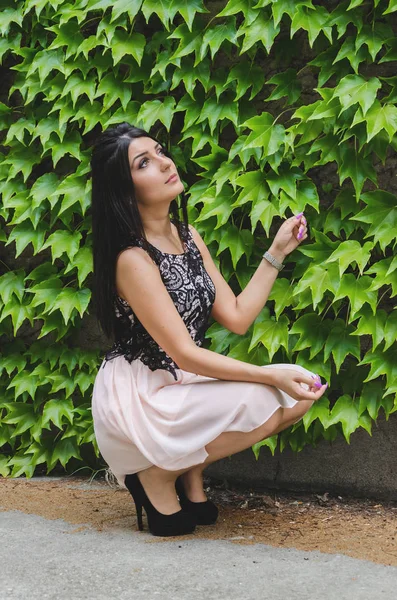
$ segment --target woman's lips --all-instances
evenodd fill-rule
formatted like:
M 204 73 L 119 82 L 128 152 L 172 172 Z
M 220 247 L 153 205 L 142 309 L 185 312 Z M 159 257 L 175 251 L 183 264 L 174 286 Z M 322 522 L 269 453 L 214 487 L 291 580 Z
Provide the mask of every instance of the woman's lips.
M 172 175 L 166 182 L 167 183 L 173 182 L 177 180 L 178 179 L 178 175 L 176 173 Z

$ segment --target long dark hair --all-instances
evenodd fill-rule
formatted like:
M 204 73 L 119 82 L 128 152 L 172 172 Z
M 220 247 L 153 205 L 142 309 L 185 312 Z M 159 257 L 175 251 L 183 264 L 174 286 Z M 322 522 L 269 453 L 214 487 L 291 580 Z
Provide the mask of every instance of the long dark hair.
M 128 157 L 128 150 L 131 140 L 141 137 L 148 137 L 161 144 L 165 155 L 172 158 L 167 149 L 153 136 L 144 130 L 124 122 L 102 132 L 94 144 L 91 160 L 92 192 L 91 202 L 92 212 L 93 274 L 93 303 L 96 316 L 103 331 L 109 338 L 116 337 L 114 308 L 115 292 L 116 257 L 123 248 L 134 244 L 134 238 L 140 238 L 143 242 L 143 247 L 149 250 L 145 233 L 137 204 Z M 170 214 L 177 228 L 179 236 L 182 242 L 182 227 L 177 200 L 170 202 Z M 188 228 L 187 204 L 186 195 L 181 192 L 181 206 L 184 228 Z

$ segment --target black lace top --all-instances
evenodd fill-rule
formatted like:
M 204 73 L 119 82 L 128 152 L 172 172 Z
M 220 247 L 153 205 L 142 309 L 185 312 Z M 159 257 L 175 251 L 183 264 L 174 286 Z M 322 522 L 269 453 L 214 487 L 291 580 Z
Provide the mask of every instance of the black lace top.
M 149 243 L 149 254 L 159 269 L 163 282 L 188 330 L 192 338 L 199 347 L 203 344 L 210 314 L 215 298 L 215 287 L 204 266 L 201 254 L 193 239 L 191 232 L 182 224 L 182 236 L 185 248 L 185 254 L 175 254 L 163 253 Z M 123 355 L 128 362 L 139 359 L 153 371 L 157 369 L 164 369 L 172 373 L 176 381 L 177 377 L 176 371 L 179 367 L 173 360 L 157 343 L 149 334 L 133 312 L 128 303 L 115 293 L 114 303 L 116 322 L 116 340 L 112 347 L 105 355 L 104 364 L 117 356 Z M 143 239 L 136 238 L 133 243 L 125 246 L 136 246 L 143 247 Z

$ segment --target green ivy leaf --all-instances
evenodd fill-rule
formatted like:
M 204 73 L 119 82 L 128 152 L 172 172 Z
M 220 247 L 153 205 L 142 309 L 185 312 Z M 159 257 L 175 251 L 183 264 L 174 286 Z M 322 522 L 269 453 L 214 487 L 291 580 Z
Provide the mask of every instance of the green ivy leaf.
M 264 447 L 268 447 L 270 450 L 272 454 L 273 457 L 274 455 L 277 447 L 278 439 L 278 435 L 274 435 L 274 436 L 269 437 L 253 445 L 252 448 L 253 451 L 256 459 L 258 460 L 259 456 L 260 448 Z
M 373 352 L 367 352 L 362 361 L 358 363 L 358 366 L 369 364 L 370 366 L 370 372 L 364 382 L 367 382 L 386 374 L 387 382 L 387 387 L 390 387 L 396 384 L 397 374 L 397 365 L 395 359 L 395 348 L 390 348 L 386 351 L 384 351 L 379 349 Z
M 357 51 L 359 51 L 363 44 L 366 44 L 372 59 L 375 62 L 376 57 L 386 41 L 394 37 L 394 33 L 392 29 L 389 25 L 378 22 L 370 24 L 366 24 L 361 28 L 357 35 L 355 45 Z
M 49 470 L 52 470 L 58 461 L 65 467 L 71 458 L 76 458 L 81 460 L 80 452 L 76 438 L 68 438 L 66 439 L 61 439 L 56 445 L 52 454 L 51 459 L 49 466 Z
M 360 196 L 367 206 L 357 214 L 350 218 L 353 220 L 368 223 L 370 226 L 365 237 L 374 237 L 374 243 L 379 243 L 383 253 L 390 242 L 396 238 L 397 216 L 397 204 L 395 195 L 381 190 L 365 193 Z
M 358 70 L 359 66 L 362 62 L 366 60 L 369 55 L 367 50 L 363 46 L 356 52 L 355 45 L 355 40 L 352 36 L 348 36 L 345 40 L 332 64 L 334 64 L 346 58 L 349 62 L 355 73 L 358 74 Z
M 65 325 L 67 324 L 73 311 L 77 310 L 82 318 L 88 306 L 91 297 L 91 293 L 89 289 L 78 290 L 71 288 L 63 288 L 59 294 L 52 308 L 49 312 L 49 315 L 56 310 L 60 310 L 64 319 Z
M 330 426 L 330 421 L 329 400 L 323 396 L 318 400 L 319 401 L 314 402 L 312 406 L 303 417 L 302 421 L 304 426 L 306 433 L 311 425 L 317 418 L 325 430 Z
M 222 101 L 217 101 L 215 97 L 212 96 L 205 101 L 198 120 L 198 124 L 208 119 L 211 135 L 213 133 L 218 123 L 225 119 L 229 119 L 237 128 L 238 122 L 238 103 L 233 100 L 222 99 Z
M 243 60 L 236 64 L 230 71 L 226 81 L 226 85 L 233 81 L 236 81 L 236 95 L 235 99 L 236 101 L 242 97 L 252 85 L 251 95 L 248 100 L 252 100 L 261 90 L 264 84 L 264 73 L 262 68 L 248 61 Z
M 128 33 L 117 28 L 114 32 L 112 40 L 109 44 L 113 59 L 113 63 L 115 67 L 125 56 L 132 56 L 140 66 L 143 57 L 146 41 L 144 36 L 139 33 L 128 34 Z
M 50 375 L 47 375 L 47 378 L 52 385 L 50 392 L 52 394 L 57 392 L 60 390 L 65 390 L 65 400 L 73 394 L 76 387 L 76 383 L 73 376 L 71 377 L 63 372 L 57 371 Z M 64 400 L 61 401 L 64 402 Z
M 289 319 L 283 314 L 277 321 L 271 318 L 265 320 L 260 322 L 256 322 L 254 325 L 253 333 L 249 348 L 250 352 L 260 341 L 264 347 L 268 350 L 270 359 L 271 360 L 278 349 L 282 346 L 286 349 L 288 349 L 288 329 Z
M 26 289 L 26 292 L 34 295 L 30 305 L 32 308 L 44 304 L 45 306 L 45 311 L 43 312 L 48 312 L 51 308 L 59 293 L 62 288 L 62 284 L 61 280 L 57 277 L 52 277 L 48 279 L 43 281 L 42 281 L 35 285 L 30 288 Z
M 275 301 L 274 309 L 275 315 L 277 320 L 286 307 L 292 305 L 293 301 L 292 296 L 292 287 L 290 281 L 286 278 L 278 278 L 274 283 L 268 298 L 268 300 Z
M 309 8 L 305 6 L 299 6 L 292 19 L 291 26 L 291 38 L 300 29 L 304 29 L 308 34 L 310 47 L 313 47 L 314 42 L 320 33 L 322 31 L 332 44 L 332 28 L 326 25 L 329 18 L 329 13 L 324 7 L 318 6 Z
M 374 244 L 370 242 L 366 242 L 364 246 L 356 240 L 347 240 L 342 242 L 326 260 L 326 262 L 332 262 L 337 261 L 339 264 L 339 272 L 341 277 L 348 267 L 353 264 L 356 263 L 359 269 L 360 275 L 362 275 L 364 269 L 371 257 L 371 252 Z
M 376 100 L 364 118 L 361 112 L 354 118 L 354 124 L 361 122 L 365 120 L 367 129 L 367 143 L 376 135 L 383 130 L 386 131 L 389 137 L 389 141 L 391 141 L 397 130 L 397 107 L 387 104 L 381 105 L 379 101 Z
M 342 112 L 346 110 L 351 106 L 359 102 L 364 117 L 375 101 L 378 89 L 382 86 L 378 78 L 373 77 L 366 81 L 363 77 L 356 75 L 349 75 L 341 79 L 341 80 L 336 87 L 333 96 L 338 98 L 342 106 Z
M 336 372 L 339 373 L 340 369 L 346 358 L 349 355 L 355 356 L 360 361 L 360 345 L 359 340 L 351 336 L 356 334 L 352 325 L 348 325 L 341 319 L 337 319 L 333 322 L 324 347 L 324 360 L 327 362 L 332 352 L 336 367 Z
M 228 350 L 231 345 L 233 347 L 239 340 L 240 336 L 231 332 L 225 328 L 217 322 L 214 322 L 208 329 L 205 336 L 211 340 L 210 350 L 221 354 Z
M 3 422 L 7 424 L 15 424 L 16 426 L 13 430 L 12 438 L 20 435 L 34 425 L 37 417 L 34 411 L 32 404 L 14 402 L 6 404 L 7 414 L 2 419 Z M 27 380 L 28 377 L 24 376 Z M 15 396 L 17 398 L 19 394 Z
M 260 147 L 263 149 L 263 155 L 267 156 L 275 153 L 285 141 L 285 130 L 283 126 L 279 124 L 275 125 L 274 118 L 269 113 L 263 112 L 260 116 L 252 117 L 242 124 L 243 127 L 248 127 L 251 131 L 244 145 L 243 149 L 255 148 Z
M 269 232 L 274 216 L 279 215 L 279 211 L 274 204 L 274 202 L 261 198 L 253 203 L 250 214 L 251 224 L 251 230 L 253 234 L 259 221 L 267 233 L 266 234 L 269 238 Z
M 244 173 L 235 179 L 235 183 L 242 188 L 237 199 L 232 206 L 234 207 L 243 205 L 248 202 L 256 203 L 260 200 L 268 198 L 269 194 L 269 190 L 264 175 L 261 171 L 250 171 L 252 172 Z
M 42 426 L 44 427 L 51 421 L 58 429 L 62 429 L 65 423 L 69 422 L 71 425 L 73 422 L 74 405 L 71 399 L 58 399 L 51 399 L 46 402 L 43 409 Z
M 61 257 L 64 252 L 68 255 L 69 260 L 73 260 L 73 259 L 79 248 L 80 242 L 82 235 L 78 232 L 71 232 L 64 230 L 59 230 L 52 233 L 47 239 L 41 248 L 43 249 L 51 247 L 52 259 L 52 263 L 54 263 L 55 259 Z
M 215 186 L 217 195 L 220 192 L 223 186 L 226 182 L 230 182 L 235 192 L 237 182 L 239 178 L 241 171 L 241 165 L 236 164 L 231 162 L 224 162 L 215 173 L 212 182 Z
M 13 327 L 13 333 L 15 338 L 17 332 L 26 319 L 28 319 L 32 327 L 33 325 L 33 317 L 30 306 L 15 300 L 12 300 L 3 306 L 3 309 L 1 313 L 0 322 L 2 322 L 7 316 L 11 316 Z
M 186 25 L 182 24 L 177 27 L 169 36 L 170 39 L 179 39 L 179 44 L 174 53 L 170 56 L 169 60 L 172 61 L 177 58 L 181 58 L 184 56 L 195 53 L 195 64 L 199 58 L 202 41 L 202 30 L 198 28 L 194 28 L 191 32 Z
M 385 15 L 397 11 L 397 0 L 389 0 L 389 4 L 387 8 L 383 13 L 383 15 Z
M 233 268 L 235 269 L 239 260 L 244 253 L 247 257 L 247 261 L 249 261 L 252 252 L 253 238 L 251 231 L 247 230 L 238 230 L 235 225 L 229 225 L 227 230 L 220 241 L 218 250 L 216 256 L 218 256 L 223 250 L 228 249 L 232 259 Z
M 390 258 L 388 259 L 381 260 L 371 266 L 364 274 L 375 274 L 376 276 L 372 281 L 371 290 L 377 290 L 385 285 L 391 285 L 392 296 L 397 295 L 397 280 L 396 273 L 393 271 L 389 273 L 390 268 L 392 259 Z
M 169 131 L 174 114 L 175 99 L 170 96 L 165 98 L 163 102 L 159 100 L 147 101 L 143 103 L 137 117 L 137 119 L 143 123 L 146 130 L 149 130 L 156 121 L 160 120 Z
M 231 205 L 232 191 L 228 186 L 224 186 L 221 192 L 217 194 L 215 185 L 207 190 L 206 194 L 199 199 L 205 203 L 196 222 L 199 223 L 213 216 L 217 216 L 217 222 L 216 229 L 228 222 L 231 213 L 233 209 Z
M 197 109 L 197 112 L 200 113 L 200 107 L 194 98 L 194 94 L 198 80 L 201 83 L 206 94 L 209 88 L 210 78 L 210 63 L 208 59 L 205 59 L 194 68 L 192 60 L 185 59 L 182 65 L 174 70 L 172 81 L 171 90 L 174 90 L 182 81 L 187 92 L 191 98 Z
M 91 72 L 85 79 L 80 72 L 75 72 L 68 78 L 66 83 L 63 87 L 61 94 L 61 97 L 66 97 L 69 93 L 72 100 L 72 106 L 74 108 L 79 98 L 84 94 L 86 95 L 91 104 L 92 104 L 96 96 L 97 78 L 94 73 Z M 105 89 L 103 93 L 108 91 Z M 103 79 L 101 81 L 102 84 Z
M 196 13 L 207 13 L 211 12 L 204 6 L 203 0 L 172 0 L 171 5 L 171 10 L 177 10 L 183 18 L 187 24 L 190 31 L 192 30 L 193 23 Z M 157 9 L 157 3 L 156 5 L 156 11 Z
M 194 66 L 195 68 L 198 63 L 204 59 L 209 47 L 212 61 L 223 43 L 226 40 L 233 44 L 237 45 L 237 41 L 236 22 L 235 18 L 231 18 L 224 23 L 211 28 L 206 29 L 203 38 L 200 54 Z
M 323 348 L 331 327 L 331 322 L 328 320 L 323 321 L 318 314 L 312 313 L 307 313 L 296 320 L 289 331 L 289 335 L 300 334 L 299 339 L 292 349 L 293 352 L 302 350 L 306 348 L 310 348 L 310 354 L 309 359 L 312 360 Z
M 142 5 L 142 0 L 113 0 L 110 4 L 112 7 L 112 16 L 110 22 L 111 23 L 120 17 L 122 14 L 127 13 L 131 20 L 137 17 Z M 144 3 L 147 4 L 147 2 Z
M 88 276 L 93 270 L 93 261 L 92 250 L 86 246 L 82 246 L 78 251 L 73 258 L 66 267 L 64 273 L 66 274 L 72 270 L 72 269 L 77 268 L 78 274 L 78 279 L 79 287 L 82 287 L 82 285 Z
M 51 50 L 45 49 L 35 53 L 34 58 L 26 74 L 27 77 L 29 77 L 38 70 L 40 84 L 42 85 L 52 70 L 57 70 L 61 72 L 63 71 L 65 57 L 62 50 Z
M 229 160 L 232 161 L 237 155 L 245 169 L 248 162 L 252 157 L 256 162 L 259 166 L 260 159 L 262 153 L 260 148 L 256 148 L 244 149 L 245 144 L 248 136 L 242 135 L 238 137 L 231 147 L 229 151 Z
M 50 198 L 53 193 L 59 182 L 58 178 L 55 173 L 46 173 L 36 180 L 33 185 L 30 191 L 30 198 L 31 204 L 33 209 L 37 208 L 43 204 L 45 200 Z
M 375 314 L 372 314 L 368 307 L 365 304 L 360 311 L 360 320 L 355 331 L 351 335 L 359 336 L 368 335 L 372 335 L 372 350 L 375 350 L 380 343 L 384 341 L 386 320 L 388 315 L 385 310 L 377 310 Z M 387 347 L 390 347 L 390 343 Z
M 340 280 L 337 265 L 331 264 L 326 268 L 322 265 L 316 265 L 310 266 L 293 290 L 293 295 L 299 297 L 301 293 L 310 289 L 314 310 L 322 299 L 326 291 L 328 290 L 335 294 L 339 287 Z
M 274 42 L 274 41 L 280 30 L 280 27 L 275 25 L 272 17 L 264 12 L 258 12 L 258 13 L 254 21 L 243 25 L 238 29 L 237 37 L 244 35 L 244 39 L 240 53 L 240 55 L 249 50 L 252 46 L 258 42 L 261 42 L 269 54 Z
M 364 157 L 354 150 L 351 146 L 344 144 L 341 148 L 341 162 L 339 165 L 339 174 L 340 186 L 349 177 L 353 183 L 356 193 L 356 199 L 359 200 L 362 189 L 366 180 L 370 179 L 373 183 L 377 184 L 377 178 L 375 170 L 371 160 L 371 156 Z
M 335 424 L 341 422 L 343 433 L 348 444 L 350 444 L 350 435 L 360 426 L 358 408 L 358 404 L 349 395 L 345 394 L 338 399 L 332 409 L 330 417 L 330 424 Z
M 384 338 L 385 342 L 384 349 L 385 351 L 392 346 L 392 344 L 396 341 L 397 337 L 397 311 L 395 310 L 389 314 L 387 321 L 385 325 L 385 331 Z
M 372 279 L 365 275 L 356 279 L 353 274 L 344 274 L 340 281 L 340 285 L 335 296 L 335 301 L 342 298 L 347 297 L 350 303 L 351 311 L 349 319 L 349 323 L 354 319 L 356 314 L 360 309 L 364 303 L 368 303 L 372 309 L 373 313 L 375 314 L 377 303 L 377 293 L 371 290 Z
M 352 22 L 356 27 L 359 32 L 362 26 L 362 15 L 360 11 L 355 11 L 351 9 L 348 9 L 349 2 L 347 1 L 345 2 L 339 2 L 335 9 L 332 12 L 326 24 L 331 27 L 335 24 L 338 32 L 338 40 L 346 33 L 347 27 Z
M 32 459 L 30 455 L 26 455 L 23 451 L 22 453 L 17 453 L 9 459 L 6 465 L 8 467 L 12 467 L 11 473 L 11 477 L 15 478 L 24 475 L 28 478 L 32 477 L 36 466 L 32 463 Z
M 0 296 L 3 304 L 7 304 L 12 298 L 13 294 L 22 302 L 24 294 L 25 288 L 24 277 L 25 279 L 25 272 L 23 269 L 19 269 L 15 271 L 9 271 L 0 277 Z
M 265 101 L 270 101 L 279 99 L 286 96 L 287 98 L 286 104 L 289 105 L 294 104 L 301 95 L 301 85 L 297 77 L 296 69 L 291 68 L 286 71 L 275 75 L 266 82 L 267 85 L 272 84 L 276 86 L 270 95 Z
M 7 241 L 6 246 L 15 241 L 16 243 L 16 249 L 15 258 L 17 258 L 25 249 L 31 242 L 34 249 L 34 254 L 37 254 L 42 248 L 44 240 L 45 234 L 48 230 L 48 224 L 42 221 L 38 224 L 36 229 L 33 229 L 32 223 L 28 221 L 24 221 L 24 222 L 13 227 Z

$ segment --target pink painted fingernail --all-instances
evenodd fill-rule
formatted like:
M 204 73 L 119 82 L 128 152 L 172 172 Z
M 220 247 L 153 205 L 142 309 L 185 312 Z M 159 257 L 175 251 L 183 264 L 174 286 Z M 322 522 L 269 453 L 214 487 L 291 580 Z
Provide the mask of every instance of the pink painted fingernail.
M 297 214 L 296 213 L 295 217 L 298 218 L 304 214 L 305 213 L 301 212 Z

